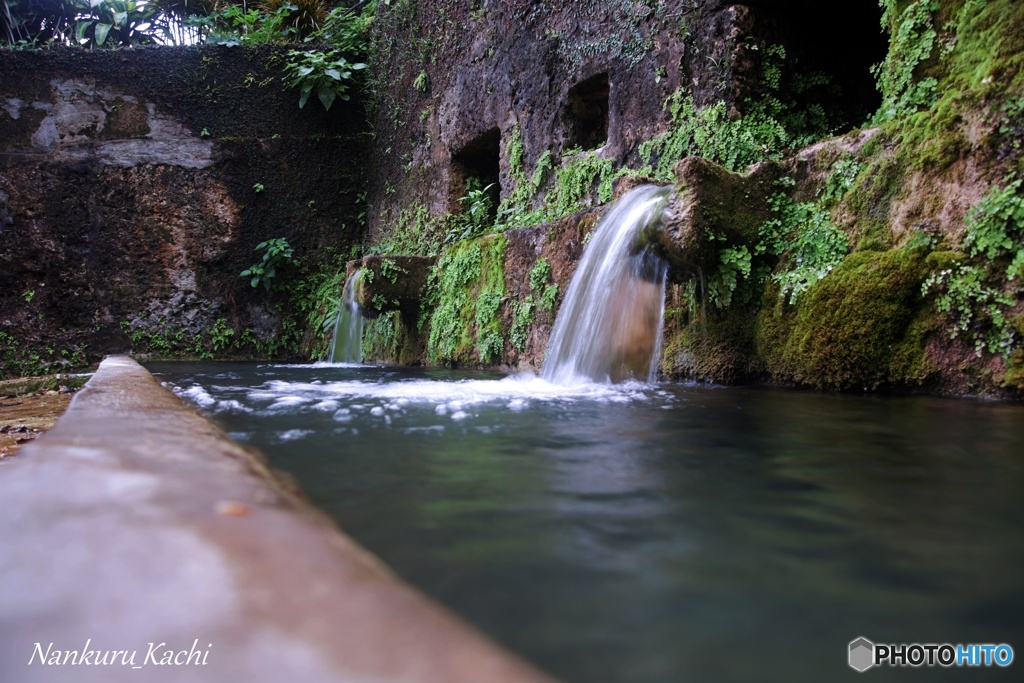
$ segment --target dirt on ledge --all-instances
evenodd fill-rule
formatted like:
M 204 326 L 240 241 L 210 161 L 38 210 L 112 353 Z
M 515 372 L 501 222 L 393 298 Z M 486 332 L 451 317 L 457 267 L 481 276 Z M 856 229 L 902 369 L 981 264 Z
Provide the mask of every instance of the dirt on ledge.
M 0 462 L 14 456 L 21 446 L 37 438 L 50 429 L 67 408 L 73 395 L 84 383 L 87 377 L 49 376 L 0 381 Z

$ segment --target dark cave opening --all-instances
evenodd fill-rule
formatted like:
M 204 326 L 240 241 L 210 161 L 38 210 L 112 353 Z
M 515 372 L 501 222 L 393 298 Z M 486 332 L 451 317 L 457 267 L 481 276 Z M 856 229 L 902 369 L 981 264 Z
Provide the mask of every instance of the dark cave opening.
M 887 53 L 889 36 L 881 27 L 882 10 L 876 0 L 852 0 L 841 3 L 829 3 L 818 0 L 749 0 L 747 4 L 757 12 L 760 25 L 758 33 L 766 36 L 769 43 L 782 43 L 787 49 L 787 66 L 794 67 L 786 87 L 797 106 L 822 105 L 837 134 L 862 126 L 881 105 L 881 94 L 877 91 L 870 67 L 883 61 Z M 808 86 L 821 73 L 829 80 L 824 84 Z
M 608 73 L 604 72 L 591 77 L 573 86 L 568 93 L 563 115 L 566 138 L 566 148 L 580 148 L 585 151 L 599 148 L 607 142 L 608 136 L 609 102 L 610 87 Z
M 488 219 L 492 224 L 497 219 L 497 209 L 501 196 L 500 173 L 500 159 L 501 133 L 499 128 L 494 127 L 475 138 L 452 155 L 451 205 L 453 212 L 458 213 L 468 208 L 463 201 L 471 191 L 486 189 L 486 194 L 490 201 L 487 207 Z

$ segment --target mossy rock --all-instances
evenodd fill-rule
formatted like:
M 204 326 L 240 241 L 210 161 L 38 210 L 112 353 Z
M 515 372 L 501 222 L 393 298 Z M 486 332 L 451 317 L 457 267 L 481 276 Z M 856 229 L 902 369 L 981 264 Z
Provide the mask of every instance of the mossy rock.
M 422 303 L 424 315 L 429 316 L 429 335 L 426 346 L 430 362 L 451 365 L 486 365 L 500 361 L 506 335 L 501 324 L 501 306 L 505 296 L 504 259 L 507 236 L 498 234 L 457 243 L 444 252 L 438 262 Z
M 755 363 L 754 336 L 755 319 L 748 310 L 735 307 L 720 311 L 709 309 L 678 330 L 673 330 L 673 319 L 666 320 L 666 329 L 670 331 L 661 354 L 661 370 L 665 376 L 676 379 L 693 379 L 725 384 L 733 384 L 747 380 Z M 667 316 L 673 315 L 667 310 Z
M 756 345 L 768 372 L 777 380 L 790 381 L 822 388 L 875 388 L 886 385 L 923 381 L 930 373 L 925 350 L 925 342 L 932 329 L 926 319 L 912 327 L 924 305 L 919 291 L 924 271 L 921 254 L 907 249 L 881 252 L 869 251 L 852 253 L 828 276 L 811 287 L 793 308 L 780 305 L 759 314 Z

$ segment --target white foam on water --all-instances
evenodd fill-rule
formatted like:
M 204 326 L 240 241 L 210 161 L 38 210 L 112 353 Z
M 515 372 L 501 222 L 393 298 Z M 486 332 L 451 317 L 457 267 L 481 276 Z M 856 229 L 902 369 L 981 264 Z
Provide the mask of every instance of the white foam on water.
M 330 414 L 339 428 L 356 419 L 377 418 L 381 423 L 405 427 L 423 420 L 422 410 L 441 417 L 446 424 L 468 422 L 480 417 L 482 406 L 515 413 L 561 404 L 585 403 L 608 404 L 626 404 L 634 402 L 673 402 L 671 395 L 653 385 L 633 382 L 612 385 L 583 381 L 555 384 L 529 372 L 500 379 L 470 379 L 454 380 L 420 379 L 396 380 L 392 378 L 337 381 L 301 381 L 271 380 L 258 387 L 212 386 L 208 389 L 198 385 L 174 389 L 178 395 L 211 412 L 231 411 L 270 416 L 318 412 Z M 285 441 L 302 436 L 281 436 Z
M 308 437 L 316 433 L 312 430 L 302 429 L 293 429 L 277 433 L 277 437 L 281 442 L 297 440 Z
M 486 403 L 505 404 L 509 409 L 520 410 L 536 403 L 590 401 L 606 403 L 624 403 L 647 400 L 652 394 L 652 386 L 636 382 L 611 385 L 583 381 L 556 384 L 527 373 L 496 380 L 460 380 L 456 381 L 428 380 L 375 381 L 301 382 L 270 380 L 260 388 L 248 390 L 247 398 L 256 403 L 274 401 L 271 407 L 295 406 L 304 403 L 324 404 L 328 401 L 343 402 L 355 400 L 360 402 L 346 405 L 353 410 L 365 409 L 367 400 L 372 404 L 371 413 L 380 417 L 387 410 L 394 411 L 417 405 L 432 404 L 438 414 L 464 412 L 469 407 Z
M 179 396 L 187 399 L 194 403 L 201 408 L 209 408 L 219 403 L 214 397 L 201 386 L 193 386 L 185 389 L 175 387 L 174 392 Z

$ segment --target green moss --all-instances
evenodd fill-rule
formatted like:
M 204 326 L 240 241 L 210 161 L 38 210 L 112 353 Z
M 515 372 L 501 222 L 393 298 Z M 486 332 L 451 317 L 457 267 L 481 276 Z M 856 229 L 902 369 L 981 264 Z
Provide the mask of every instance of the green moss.
M 559 288 L 558 284 L 551 281 L 552 273 L 549 261 L 542 257 L 536 261 L 529 273 L 529 279 L 530 287 L 538 298 L 537 305 L 541 309 L 553 314 Z
M 380 362 L 402 364 L 411 364 L 421 357 L 422 349 L 416 329 L 415 321 L 406 318 L 398 311 L 388 311 L 364 323 L 363 349 L 364 359 Z
M 906 378 L 891 375 L 894 368 L 906 374 L 920 376 L 923 365 L 925 327 L 918 327 L 909 335 L 908 329 L 916 311 L 921 308 L 920 285 L 923 273 L 921 254 L 903 250 L 881 252 L 858 252 L 850 255 L 826 278 L 811 286 L 794 310 L 782 313 L 777 309 L 760 315 L 758 336 L 771 373 L 776 376 L 823 388 L 874 388 L 892 381 L 899 382 Z
M 661 372 L 667 376 L 674 378 L 691 378 L 719 383 L 737 383 L 748 378 L 756 366 L 754 339 L 755 319 L 747 310 L 732 308 L 723 311 L 713 310 L 693 314 L 685 306 L 666 309 L 666 329 L 668 333 L 661 353 Z
M 883 9 L 882 25 L 890 32 L 890 44 L 886 59 L 872 70 L 883 98 L 882 104 L 874 119 L 875 124 L 886 122 L 915 111 L 922 106 L 929 106 L 934 101 L 937 83 L 935 77 L 921 77 L 921 65 L 930 59 L 936 42 L 935 15 L 941 4 L 936 0 L 917 0 L 907 3 L 890 0 L 882 0 L 881 5 Z
M 427 353 L 431 362 L 449 364 L 493 363 L 499 359 L 504 349 L 504 332 L 502 328 L 500 311 L 505 294 L 504 273 L 504 252 L 507 242 L 505 235 L 492 235 L 457 243 L 444 252 L 431 274 L 423 303 L 424 320 L 429 322 Z
M 903 181 L 906 170 L 905 165 L 881 143 L 875 154 L 869 157 L 865 167 L 854 182 L 844 199 L 844 207 L 857 217 L 855 240 L 869 238 L 888 244 L 891 240 L 889 224 L 892 206 L 903 190 Z M 883 134 L 879 133 L 874 138 L 878 138 Z
M 513 348 L 519 351 L 524 351 L 529 334 L 529 330 L 534 320 L 536 309 L 534 298 L 532 293 L 520 301 L 513 303 L 513 323 L 509 334 L 510 342 Z

